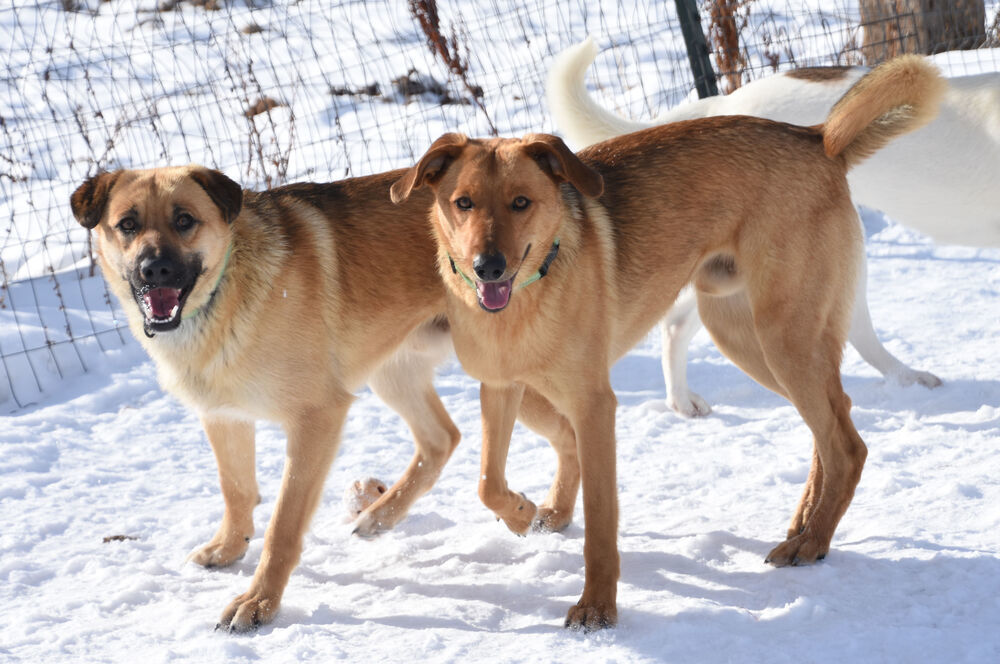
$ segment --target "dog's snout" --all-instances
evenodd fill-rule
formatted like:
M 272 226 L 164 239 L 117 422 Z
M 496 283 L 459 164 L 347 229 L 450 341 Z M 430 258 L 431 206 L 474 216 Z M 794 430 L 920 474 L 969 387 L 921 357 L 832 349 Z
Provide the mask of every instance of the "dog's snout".
M 166 256 L 160 255 L 158 256 L 151 256 L 142 260 L 140 264 L 140 273 L 143 280 L 147 283 L 153 285 L 159 285 L 169 282 L 175 278 L 179 271 L 179 267 L 173 259 Z
M 498 280 L 505 272 L 507 267 L 505 258 L 502 253 L 492 251 L 487 253 L 482 253 L 476 256 L 473 262 L 473 268 L 479 280 L 488 281 Z

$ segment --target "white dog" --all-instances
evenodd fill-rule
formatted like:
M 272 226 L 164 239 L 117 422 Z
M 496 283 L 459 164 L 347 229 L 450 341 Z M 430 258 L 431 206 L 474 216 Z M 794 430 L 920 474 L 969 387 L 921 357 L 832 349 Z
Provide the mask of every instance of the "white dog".
M 1000 248 L 1000 73 L 949 78 L 949 86 L 937 119 L 925 127 L 898 139 L 847 173 L 854 202 L 881 210 L 894 219 L 942 242 Z M 747 84 L 726 96 L 711 97 L 683 104 L 648 123 L 630 121 L 606 111 L 588 95 L 583 76 L 598 52 L 595 43 L 589 39 L 558 54 L 549 72 L 546 92 L 557 129 L 576 150 L 614 136 L 669 122 L 726 114 L 750 115 L 802 125 L 820 124 L 841 95 L 867 71 L 865 67 L 811 68 L 782 73 Z M 686 386 L 686 353 L 691 339 L 700 327 L 694 298 L 687 288 L 663 321 L 663 365 L 669 407 L 689 417 L 709 413 L 708 403 Z M 873 329 L 866 298 L 866 269 L 861 270 L 849 339 L 865 361 L 902 386 L 917 383 L 933 388 L 941 383 L 935 375 L 910 368 L 884 348 Z

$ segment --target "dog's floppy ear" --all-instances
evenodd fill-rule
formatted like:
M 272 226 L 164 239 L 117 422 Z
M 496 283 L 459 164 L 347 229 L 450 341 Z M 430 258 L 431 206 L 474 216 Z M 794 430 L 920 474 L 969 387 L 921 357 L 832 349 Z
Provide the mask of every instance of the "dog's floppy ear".
M 100 222 L 107 204 L 110 191 L 120 175 L 122 171 L 101 172 L 88 179 L 74 191 L 70 198 L 71 210 L 78 223 L 88 229 L 92 229 Z
M 603 191 L 603 177 L 596 171 L 582 162 L 565 144 L 559 137 L 548 134 L 528 134 L 524 139 L 526 153 L 534 159 L 541 169 L 558 182 L 569 182 L 585 196 L 592 198 L 600 196 Z
M 207 194 L 220 211 L 224 220 L 228 223 L 232 223 L 238 215 L 242 207 L 243 189 L 235 182 L 219 171 L 202 167 L 192 167 L 190 176 Z
M 393 202 L 398 203 L 404 201 L 409 197 L 413 190 L 419 188 L 425 184 L 434 182 L 444 175 L 448 167 L 457 155 L 461 153 L 468 141 L 465 135 L 457 133 L 447 133 L 436 140 L 417 164 L 406 171 L 401 178 L 394 183 L 390 190 L 390 195 Z

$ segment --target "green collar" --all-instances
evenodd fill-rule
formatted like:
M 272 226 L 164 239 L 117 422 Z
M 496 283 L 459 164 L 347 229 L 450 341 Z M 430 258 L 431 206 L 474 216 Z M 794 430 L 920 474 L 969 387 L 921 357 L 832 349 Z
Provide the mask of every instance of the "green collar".
M 536 272 L 518 286 L 519 289 L 523 288 L 546 276 L 551 265 L 558 255 L 560 241 L 557 237 L 554 241 L 550 250 L 542 264 Z M 468 285 L 472 288 L 476 288 L 475 283 L 464 273 L 458 269 L 454 261 L 449 254 L 448 257 L 453 273 L 459 274 Z
M 209 299 L 205 306 L 213 300 L 228 266 L 232 251 L 233 243 L 231 240 L 228 246 L 221 269 L 214 285 L 213 286 Z M 185 313 L 182 317 L 182 320 L 186 320 L 198 314 L 203 307 L 199 307 Z

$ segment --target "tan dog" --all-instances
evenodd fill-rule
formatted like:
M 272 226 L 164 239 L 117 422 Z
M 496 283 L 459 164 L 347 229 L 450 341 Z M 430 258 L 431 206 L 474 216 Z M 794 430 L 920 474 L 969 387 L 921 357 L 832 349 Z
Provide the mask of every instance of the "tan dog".
M 444 310 L 444 289 L 433 265 L 436 249 L 424 221 L 430 196 L 419 196 L 401 208 L 389 203 L 389 187 L 401 171 L 322 185 L 293 185 L 261 193 L 245 192 L 220 172 L 194 167 L 104 173 L 85 182 L 71 197 L 73 213 L 83 226 L 94 229 L 104 275 L 127 313 L 130 326 L 158 366 L 161 384 L 199 413 L 217 460 L 226 513 L 216 534 L 192 559 L 206 567 L 227 565 L 243 556 L 254 531 L 252 511 L 259 501 L 254 462 L 254 419 L 280 421 L 288 435 L 287 456 L 280 494 L 265 537 L 263 553 L 248 591 L 234 600 L 223 612 L 220 624 L 233 631 L 246 630 L 273 618 L 302 547 L 302 540 L 338 446 L 340 431 L 355 391 L 368 380 L 377 394 L 406 419 L 416 439 L 417 452 L 401 479 L 360 515 L 356 532 L 367 534 L 391 527 L 403 517 L 415 499 L 430 488 L 460 438 L 431 385 L 433 367 L 450 351 Z
M 416 190 L 427 184 L 436 196 L 429 216 L 439 244 L 439 268 L 449 289 L 447 312 L 457 353 L 466 371 L 482 381 L 483 469 L 479 493 L 487 506 L 519 533 L 526 529 L 534 505 L 507 488 L 503 472 L 515 413 L 523 398 L 555 407 L 575 434 L 584 498 L 586 575 L 582 598 L 567 616 L 566 625 L 592 629 L 616 623 L 616 584 L 619 573 L 615 463 L 615 397 L 609 382 L 609 368 L 663 316 L 685 283 L 695 284 L 701 316 L 719 348 L 757 381 L 792 400 L 815 436 L 812 470 L 785 540 L 766 557 L 775 566 L 813 562 L 827 554 L 835 528 L 851 501 L 867 452 L 850 418 L 850 401 L 841 388 L 839 366 L 849 324 L 863 240 L 845 179 L 846 170 L 901 133 L 931 119 L 943 86 L 935 70 L 918 58 L 903 58 L 880 68 L 859 81 L 832 110 L 825 126 L 807 128 L 744 117 L 720 117 L 672 124 L 613 139 L 574 155 L 553 135 L 533 135 L 520 139 L 471 140 L 456 134 L 445 135 L 391 188 L 394 201 L 409 201 Z M 570 471 L 572 445 L 555 445 L 561 457 L 552 503 L 571 512 L 577 488 Z

